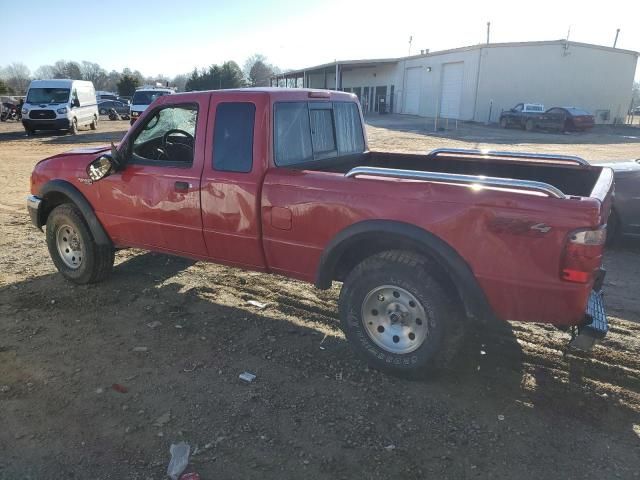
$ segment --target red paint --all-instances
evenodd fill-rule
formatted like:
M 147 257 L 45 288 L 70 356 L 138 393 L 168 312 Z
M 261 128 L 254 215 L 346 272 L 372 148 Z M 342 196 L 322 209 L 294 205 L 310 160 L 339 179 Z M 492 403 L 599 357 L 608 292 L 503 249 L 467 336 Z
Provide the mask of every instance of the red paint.
M 348 178 L 341 174 L 276 168 L 272 160 L 272 108 L 275 101 L 309 101 L 308 90 L 263 90 L 202 92 L 159 97 L 155 104 L 198 103 L 199 109 L 193 166 L 186 168 L 133 165 L 93 185 L 82 184 L 77 178 L 86 178 L 85 167 L 100 153 L 96 150 L 58 155 L 38 164 L 32 174 L 32 193 L 36 195 L 47 180 L 58 178 L 70 181 L 84 194 L 117 247 L 139 247 L 262 271 L 278 273 L 311 282 L 315 281 L 321 254 L 329 242 L 343 229 L 359 221 L 374 219 L 393 220 L 415 225 L 441 238 L 469 264 L 498 319 L 573 324 L 582 320 L 593 280 L 577 284 L 562 279 L 562 264 L 569 234 L 578 229 L 594 229 L 606 223 L 610 192 L 600 200 L 593 198 L 563 200 L 496 190 L 476 190 L 460 186 L 368 177 Z M 252 170 L 248 173 L 221 172 L 212 169 L 212 147 L 216 106 L 223 101 L 253 102 L 256 107 Z M 331 99 L 355 101 L 354 95 L 332 92 Z M 192 184 L 187 192 L 174 191 L 176 180 Z M 547 232 L 530 228 L 539 225 L 552 227 Z M 589 265 L 600 267 L 600 256 Z

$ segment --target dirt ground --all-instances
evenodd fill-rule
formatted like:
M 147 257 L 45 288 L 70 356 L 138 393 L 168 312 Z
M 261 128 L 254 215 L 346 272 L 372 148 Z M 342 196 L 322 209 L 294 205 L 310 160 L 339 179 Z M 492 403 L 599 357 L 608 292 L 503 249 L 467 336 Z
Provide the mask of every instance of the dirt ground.
M 114 274 L 102 284 L 79 288 L 63 280 L 50 262 L 42 233 L 31 227 L 25 208 L 31 168 L 40 159 L 76 146 L 100 144 L 120 139 L 128 123 L 104 121 L 97 132 L 85 131 L 76 137 L 44 134 L 28 139 L 14 122 L 0 125 L 0 479 L 164 479 L 171 443 L 185 440 L 194 450 L 189 469 L 200 473 L 202 479 L 303 478 L 314 479 L 539 478 L 640 478 L 640 245 L 628 243 L 607 254 L 606 293 L 612 331 L 592 353 L 563 353 L 568 336 L 547 325 L 511 324 L 470 329 L 463 350 L 450 369 L 424 381 L 408 381 L 377 373 L 355 358 L 339 329 L 336 307 L 339 284 L 326 293 L 292 280 L 139 251 L 118 252 Z M 640 156 L 640 138 L 608 132 L 568 135 L 506 131 L 480 126 L 466 126 L 431 136 L 404 118 L 389 118 L 385 129 L 377 118 L 368 132 L 372 148 L 425 151 L 439 146 L 512 149 L 582 154 L 590 160 L 617 160 Z M 246 370 L 258 375 L 252 384 L 243 383 L 237 376 Z M 247 303 L 248 299 L 268 303 L 262 310 Z

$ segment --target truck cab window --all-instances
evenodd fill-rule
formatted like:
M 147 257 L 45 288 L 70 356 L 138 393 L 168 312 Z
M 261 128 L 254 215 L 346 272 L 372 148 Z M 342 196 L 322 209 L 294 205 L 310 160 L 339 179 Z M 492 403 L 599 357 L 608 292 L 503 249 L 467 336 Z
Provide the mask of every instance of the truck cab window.
M 216 111 L 214 133 L 213 166 L 214 170 L 246 173 L 251 171 L 253 162 L 253 138 L 255 114 L 255 104 L 246 102 L 231 102 L 218 104 Z
M 175 163 L 182 165 L 190 165 L 193 161 L 195 129 L 197 120 L 197 107 L 193 105 L 183 105 L 164 108 L 157 111 L 146 120 L 144 125 L 134 138 L 131 155 L 133 163 L 149 161 Z
M 314 160 L 321 160 L 335 158 L 345 155 L 363 153 L 365 147 L 364 138 L 359 111 L 355 102 L 284 102 L 276 104 L 275 111 L 274 140 L 276 165 L 283 167 L 307 163 Z

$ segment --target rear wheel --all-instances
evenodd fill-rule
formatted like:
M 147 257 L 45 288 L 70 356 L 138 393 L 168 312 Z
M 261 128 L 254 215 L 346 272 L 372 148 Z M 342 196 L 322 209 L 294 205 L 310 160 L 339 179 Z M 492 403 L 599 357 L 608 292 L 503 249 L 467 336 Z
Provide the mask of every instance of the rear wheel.
M 49 253 L 58 271 L 66 278 L 77 284 L 85 284 L 99 281 L 106 277 L 111 271 L 114 263 L 114 249 L 109 245 L 97 245 L 83 216 L 78 208 L 72 204 L 64 204 L 55 207 L 48 217 L 46 227 L 46 237 Z
M 506 129 L 508 125 L 508 122 L 506 117 L 504 117 L 500 119 L 500 124 L 501 128 L 505 128 Z
M 25 129 L 26 133 L 27 136 L 31 136 L 35 135 L 36 131 L 37 130 L 31 129 Z
M 535 127 L 534 121 L 530 119 L 526 121 L 525 126 L 525 130 L 528 131 L 533 131 Z
M 453 332 L 461 326 L 459 315 L 439 283 L 429 271 L 429 264 L 423 257 L 409 252 L 397 251 L 388 251 L 373 256 L 363 261 L 349 274 L 342 287 L 339 304 L 342 327 L 354 350 L 374 367 L 394 373 L 414 374 L 443 366 L 455 353 L 456 337 Z

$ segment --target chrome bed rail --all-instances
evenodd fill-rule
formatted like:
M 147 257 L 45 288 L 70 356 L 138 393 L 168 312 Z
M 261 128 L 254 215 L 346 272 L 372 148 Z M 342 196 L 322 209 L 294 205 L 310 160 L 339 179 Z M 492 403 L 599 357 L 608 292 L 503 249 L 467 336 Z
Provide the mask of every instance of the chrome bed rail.
M 345 177 L 370 176 L 405 179 L 418 180 L 436 183 L 451 183 L 469 186 L 488 187 L 493 187 L 532 191 L 544 194 L 552 198 L 564 199 L 568 198 L 561 190 L 547 183 L 535 181 L 471 175 L 421 171 L 375 167 L 356 167 L 345 173 Z
M 485 159 L 491 159 L 498 160 L 502 159 L 525 160 L 542 163 L 571 164 L 583 167 L 587 167 L 591 165 L 581 157 L 565 155 L 529 153 L 508 151 L 494 151 L 473 149 L 439 148 L 433 150 L 426 155 L 430 158 L 436 158 L 440 156 L 467 156 Z

